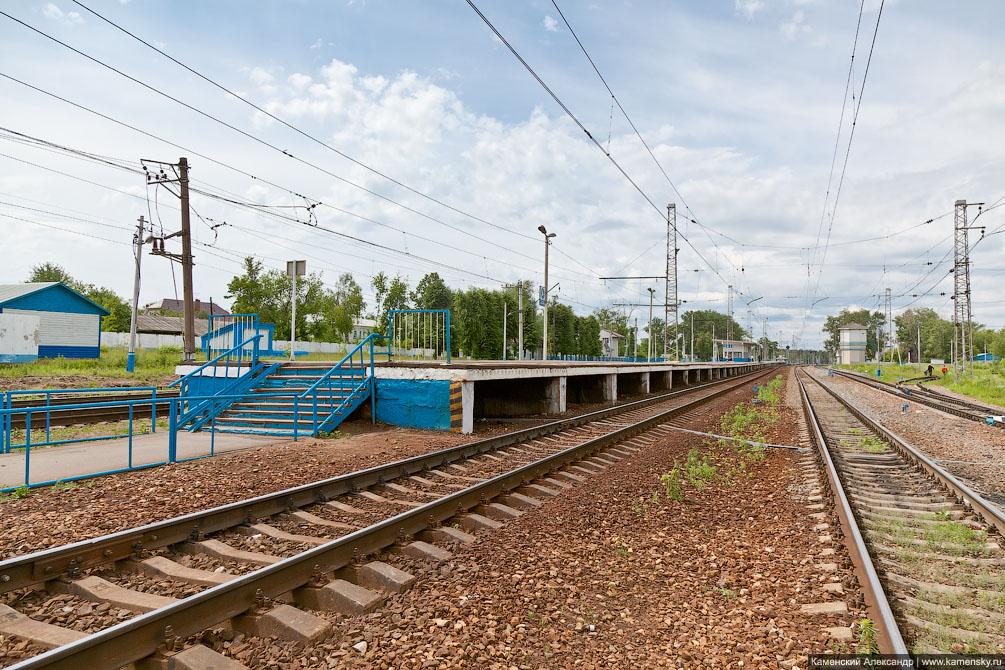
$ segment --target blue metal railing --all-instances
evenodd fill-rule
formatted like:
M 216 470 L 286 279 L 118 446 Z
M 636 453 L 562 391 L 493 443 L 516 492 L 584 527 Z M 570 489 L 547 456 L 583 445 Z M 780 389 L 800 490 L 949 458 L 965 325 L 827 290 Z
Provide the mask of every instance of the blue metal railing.
M 209 320 L 209 331 L 201 337 L 202 349 L 207 355 L 207 360 L 218 354 L 236 347 L 235 343 L 245 340 L 252 335 L 262 335 L 264 339 L 259 346 L 259 351 L 272 353 L 274 324 L 264 324 L 259 322 L 257 314 L 232 314 L 228 315 L 210 315 Z
M 26 432 L 25 443 L 13 446 L 13 450 L 24 449 L 25 461 L 24 487 L 35 487 L 146 468 L 177 462 L 183 462 L 215 456 L 215 416 L 211 420 L 213 430 L 210 436 L 210 448 L 208 454 L 178 459 L 178 433 L 183 427 L 180 421 L 185 403 L 208 401 L 233 401 L 245 398 L 245 394 L 158 398 L 159 403 L 168 403 L 167 458 L 151 463 L 134 464 L 133 437 L 144 434 L 137 432 L 134 426 L 134 407 L 149 404 L 150 400 L 128 400 L 55 406 L 61 409 L 73 410 L 100 407 L 128 407 L 128 433 L 91 438 L 86 441 L 127 439 L 126 467 L 31 483 L 31 451 L 50 445 L 32 442 L 30 432 Z M 41 411 L 45 408 L 0 408 L 0 419 L 9 425 L 11 415 Z M 258 393 L 256 397 L 290 397 L 288 392 L 278 391 L 274 393 Z M 305 428 L 301 430 L 294 420 L 293 427 L 294 440 L 304 433 L 311 432 Z M 19 487 L 0 488 L 0 492 L 9 492 Z
M 391 350 L 399 341 L 404 349 L 412 348 L 418 343 L 420 349 L 432 349 L 436 358 L 440 355 L 441 334 L 445 343 L 445 350 L 447 364 L 451 359 L 450 332 L 450 310 L 434 309 L 414 310 L 389 310 L 388 317 L 388 333 L 385 337 L 388 341 L 389 360 Z M 420 318 L 413 322 L 407 319 L 407 315 L 422 315 L 427 313 L 431 318 L 427 321 Z M 396 324 L 396 318 L 400 315 L 406 317 L 404 324 Z M 441 323 L 434 317 L 441 314 L 444 318 L 441 331 Z M 431 347 L 424 346 L 431 343 Z
M 371 333 L 341 360 L 304 392 L 298 396 L 294 396 L 294 418 L 298 416 L 299 401 L 311 398 L 312 414 L 312 435 L 316 436 L 320 432 L 351 403 L 355 396 L 365 387 L 369 388 L 372 404 L 375 392 L 373 367 L 375 355 L 386 355 L 389 361 L 391 357 L 390 346 L 387 352 L 374 352 L 374 340 L 378 338 L 385 339 L 385 335 Z M 323 401 L 327 395 L 329 413 L 318 422 L 318 406 L 319 390 Z M 366 347 L 369 353 L 369 367 L 365 362 L 363 356 Z M 346 381 L 347 371 L 350 391 L 346 394 Z M 354 366 L 357 356 L 359 361 L 358 375 Z M 335 390 L 338 390 L 339 404 L 335 404 Z M 370 417 L 375 424 L 375 405 Z
M 32 414 L 45 413 L 46 420 L 45 429 L 45 441 L 35 443 L 35 447 L 94 441 L 108 439 L 104 437 L 94 437 L 51 440 L 52 412 L 73 409 L 75 405 L 60 404 L 52 405 L 52 395 L 84 393 L 94 394 L 111 392 L 138 391 L 142 392 L 149 391 L 151 395 L 150 399 L 139 399 L 135 402 L 142 405 L 151 404 L 151 432 L 156 432 L 157 403 L 166 401 L 164 397 L 157 398 L 158 387 L 130 387 L 124 388 L 49 389 L 45 390 L 15 390 L 3 392 L 0 396 L 0 409 L 5 412 L 0 418 L 0 453 L 8 453 L 14 449 L 24 448 L 25 444 L 14 444 L 13 440 L 18 429 L 13 429 L 14 415 L 25 414 L 25 440 L 30 443 L 32 426 Z M 45 395 L 45 404 L 31 407 L 14 407 L 14 399 L 16 395 L 39 396 Z M 105 407 L 114 406 L 115 400 L 103 403 L 99 402 L 89 405 L 93 407 Z
M 224 371 L 224 376 L 229 377 L 232 361 L 239 371 L 246 361 L 253 367 L 258 363 L 259 355 L 259 343 L 263 335 L 256 334 L 208 361 L 184 376 L 168 385 L 168 388 L 180 385 L 180 392 L 183 397 L 187 395 L 189 382 L 196 375 L 203 376 L 201 371 L 213 366 L 213 376 L 216 377 L 221 361 L 223 361 Z M 246 347 L 251 344 L 251 351 L 246 355 Z

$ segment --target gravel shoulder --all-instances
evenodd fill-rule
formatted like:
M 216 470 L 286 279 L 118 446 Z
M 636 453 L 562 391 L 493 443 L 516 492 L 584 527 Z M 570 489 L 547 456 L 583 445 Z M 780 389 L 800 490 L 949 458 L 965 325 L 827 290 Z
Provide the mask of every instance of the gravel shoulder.
M 908 401 L 908 413 L 901 413 L 903 400 L 862 384 L 836 376 L 828 378 L 821 369 L 808 369 L 818 378 L 835 389 L 884 425 L 962 481 L 1005 510 L 1005 430 L 941 412 L 923 405 Z M 965 461 L 969 463 L 952 463 L 947 461 Z

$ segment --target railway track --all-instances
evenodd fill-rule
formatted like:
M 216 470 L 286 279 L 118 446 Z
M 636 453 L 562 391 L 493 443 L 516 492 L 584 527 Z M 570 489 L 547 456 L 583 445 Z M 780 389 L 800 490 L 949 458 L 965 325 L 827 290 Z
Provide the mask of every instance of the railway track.
M 1005 515 L 815 377 L 801 370 L 797 374 L 808 421 L 818 447 L 818 461 L 823 468 L 870 614 L 880 631 L 879 650 L 888 653 L 1005 653 L 1005 555 L 1000 542 L 1005 529 Z
M 57 391 L 49 400 L 51 408 L 49 426 L 63 426 L 127 420 L 129 416 L 129 407 L 94 407 L 63 410 L 57 408 L 61 405 L 75 405 L 80 404 L 152 399 L 150 393 L 131 393 L 88 395 L 75 394 L 59 396 Z M 31 399 L 29 400 L 16 400 L 11 403 L 11 409 L 32 408 L 32 429 L 46 429 L 46 410 L 39 403 L 45 400 Z M 179 396 L 177 390 L 158 390 L 157 411 L 159 416 L 168 417 L 168 399 Z M 138 404 L 133 406 L 133 419 L 151 418 L 151 405 Z M 11 427 L 15 429 L 25 429 L 27 412 L 11 414 Z
M 769 369 L 475 442 L 86 541 L 0 562 L 0 592 L 7 594 L 8 607 L 0 612 L 0 633 L 30 641 L 38 655 L 19 661 L 13 668 L 117 668 L 130 663 L 172 663 L 174 667 L 244 667 L 198 643 L 209 635 L 246 634 L 252 638 L 273 635 L 301 641 L 318 640 L 332 631 L 330 622 L 305 610 L 361 615 L 377 607 L 388 594 L 405 590 L 415 579 L 397 557 L 435 561 L 449 560 L 452 544 L 474 541 L 473 532 L 493 528 L 596 474 L 669 432 L 668 424 L 727 394 L 775 372 Z M 54 592 L 61 594 L 65 620 L 56 626 L 33 619 Z
M 909 388 L 902 384 L 896 384 L 867 377 L 863 375 L 842 370 L 834 370 L 835 374 L 847 379 L 851 379 L 855 381 L 899 397 L 907 401 L 919 403 L 947 413 L 983 423 L 988 423 L 988 418 L 992 419 L 992 424 L 1000 428 L 1005 428 L 1005 422 L 1002 418 L 1002 409 L 975 402 L 952 397 L 924 387 L 919 383 L 913 388 Z

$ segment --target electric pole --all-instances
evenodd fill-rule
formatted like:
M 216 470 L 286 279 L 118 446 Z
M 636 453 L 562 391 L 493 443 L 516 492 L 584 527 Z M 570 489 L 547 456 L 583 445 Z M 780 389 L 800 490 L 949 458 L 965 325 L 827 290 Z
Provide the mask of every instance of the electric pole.
M 542 296 L 540 301 L 543 307 L 543 351 L 542 360 L 548 361 L 548 307 L 547 298 L 549 290 L 548 279 L 548 254 L 551 241 L 556 235 L 555 233 L 548 233 L 544 225 L 539 225 L 538 229 L 544 236 L 545 245 L 544 268 L 544 286 L 542 292 Z
M 891 288 L 885 288 L 885 309 L 886 331 L 885 344 L 884 349 L 889 349 L 891 344 L 893 331 L 892 305 L 891 292 Z
M 137 318 L 141 274 L 140 269 L 144 239 L 144 218 L 142 214 L 138 221 L 137 231 L 133 241 L 135 252 L 135 264 L 133 296 L 131 315 L 129 348 L 127 360 L 127 372 L 133 372 L 135 365 Z
M 968 230 L 979 229 L 983 231 L 983 227 L 967 226 L 967 204 L 974 204 L 982 207 L 984 203 L 968 203 L 964 200 L 956 200 L 954 210 L 955 214 L 954 219 L 954 327 L 953 352 L 954 382 L 958 381 L 958 374 L 964 371 L 969 358 L 970 375 L 973 376 L 973 338 L 971 316 L 971 293 L 970 286 Z
M 518 320 L 519 327 L 518 336 L 518 342 L 519 346 L 518 355 L 518 360 L 523 361 L 523 337 L 524 321 L 523 298 L 523 284 L 522 280 L 517 282 L 519 319 Z
M 677 268 L 676 257 L 679 250 L 676 248 L 677 240 L 676 213 L 675 204 L 671 203 L 667 207 L 667 259 L 664 306 L 665 310 L 664 326 L 665 330 L 664 343 L 664 360 L 668 359 L 669 347 L 669 313 L 672 312 L 674 319 L 674 341 L 675 361 L 680 359 L 677 335 L 679 326 L 678 315 L 678 303 Z
M 181 157 L 177 164 L 147 159 L 141 159 L 148 184 L 163 185 L 175 182 L 179 183 L 179 192 L 175 195 L 179 196 L 181 208 L 181 231 L 153 240 L 152 254 L 164 256 L 172 260 L 181 262 L 183 271 L 183 337 L 184 361 L 193 361 L 195 357 L 194 328 L 194 302 L 192 268 L 194 264 L 191 246 L 188 166 L 187 158 Z M 182 255 L 168 253 L 164 246 L 165 240 L 180 235 L 182 239 Z M 145 164 L 147 162 L 171 167 L 177 178 L 171 179 L 161 166 L 159 171 L 152 174 Z
M 728 285 L 727 317 L 728 315 L 727 324 L 727 329 L 726 340 L 732 340 L 733 336 L 733 289 L 732 285 Z
M 502 359 L 504 362 L 507 358 L 507 315 L 508 317 L 507 308 L 507 304 L 504 300 L 503 305 L 503 324 L 502 322 L 503 340 Z

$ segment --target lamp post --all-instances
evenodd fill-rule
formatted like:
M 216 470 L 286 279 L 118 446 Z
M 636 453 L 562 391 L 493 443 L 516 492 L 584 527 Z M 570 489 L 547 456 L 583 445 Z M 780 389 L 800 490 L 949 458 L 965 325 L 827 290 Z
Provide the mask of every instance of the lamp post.
M 649 319 L 647 327 L 648 334 L 647 351 L 647 362 L 651 361 L 654 344 L 652 328 L 652 320 L 653 298 L 655 291 L 652 287 L 646 288 L 650 294 Z
M 545 243 L 544 270 L 544 292 L 543 315 L 543 354 L 542 359 L 547 362 L 548 356 L 548 293 L 549 289 L 548 282 L 548 255 L 550 243 L 550 239 L 555 237 L 556 233 L 548 233 L 544 225 L 539 225 L 538 230 L 544 235 Z

